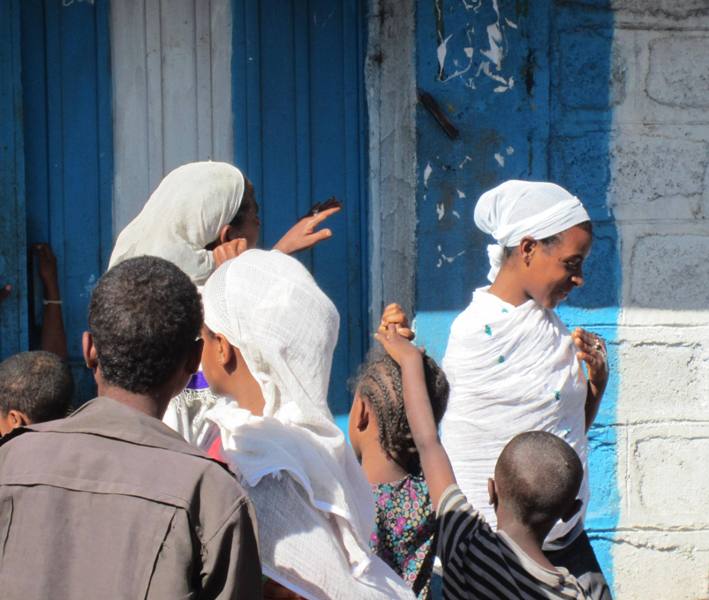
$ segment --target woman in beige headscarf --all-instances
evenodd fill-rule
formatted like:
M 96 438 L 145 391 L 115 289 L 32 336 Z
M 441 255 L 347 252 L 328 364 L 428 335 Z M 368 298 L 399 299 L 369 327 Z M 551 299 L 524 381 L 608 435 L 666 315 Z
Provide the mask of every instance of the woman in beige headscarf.
M 259 237 L 260 224 L 253 184 L 234 166 L 228 163 L 207 161 L 186 164 L 175 169 L 165 176 L 139 213 L 120 233 L 110 258 L 109 268 L 126 259 L 144 255 L 158 256 L 172 262 L 182 269 L 198 287 L 202 286 L 211 273 L 223 262 L 256 245 Z M 199 371 L 179 396 L 172 401 L 163 420 L 191 443 L 199 443 L 204 430 L 203 413 L 216 402 L 202 375 Z M 326 219 L 341 208 L 336 203 L 298 221 L 274 247 L 287 255 L 310 247 L 333 235 L 330 229 L 315 229 Z

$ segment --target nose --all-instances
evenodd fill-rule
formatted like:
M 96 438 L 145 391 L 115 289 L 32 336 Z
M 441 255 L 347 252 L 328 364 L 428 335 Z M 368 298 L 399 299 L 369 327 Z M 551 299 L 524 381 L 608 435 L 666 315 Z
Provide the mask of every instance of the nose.
M 579 287 L 583 286 L 585 281 L 583 274 L 580 272 L 571 277 L 571 280 L 574 285 L 574 286 Z

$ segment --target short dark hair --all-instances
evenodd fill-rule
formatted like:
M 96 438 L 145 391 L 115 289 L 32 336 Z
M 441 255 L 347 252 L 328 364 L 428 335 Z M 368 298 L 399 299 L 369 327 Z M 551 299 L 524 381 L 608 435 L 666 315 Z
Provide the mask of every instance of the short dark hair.
M 252 211 L 258 211 L 258 205 L 254 196 L 254 187 L 252 183 L 248 178 L 244 176 L 244 190 L 241 202 L 237 211 L 230 223 L 230 225 L 238 231 L 241 231 L 248 213 Z
M 549 524 L 562 517 L 576 499 L 583 477 L 583 466 L 575 450 L 565 441 L 553 434 L 542 431 L 533 431 L 517 435 L 505 446 L 498 459 L 495 469 L 495 478 L 501 503 L 505 501 L 523 523 L 533 527 Z
M 398 364 L 387 354 L 375 348 L 370 352 L 359 370 L 354 387 L 357 394 L 368 401 L 372 408 L 378 425 L 380 445 L 387 455 L 409 473 L 415 475 L 421 472 L 420 459 L 410 430 L 405 411 L 401 370 Z M 426 386 L 436 424 L 440 423 L 447 406 L 449 391 L 449 384 L 443 371 L 431 357 L 424 354 L 423 359 Z
M 31 423 L 38 423 L 65 417 L 69 411 L 73 390 L 73 380 L 69 366 L 53 353 L 42 351 L 33 351 L 16 354 L 8 358 L 0 364 L 0 410 L 5 416 L 12 410 L 23 412 Z
M 196 288 L 187 275 L 172 263 L 157 257 L 143 256 L 124 261 L 111 269 L 99 280 L 90 300 L 88 323 L 94 342 L 102 375 L 106 382 L 135 393 L 144 393 L 157 388 L 169 380 L 192 349 L 199 334 L 203 316 L 200 298 Z

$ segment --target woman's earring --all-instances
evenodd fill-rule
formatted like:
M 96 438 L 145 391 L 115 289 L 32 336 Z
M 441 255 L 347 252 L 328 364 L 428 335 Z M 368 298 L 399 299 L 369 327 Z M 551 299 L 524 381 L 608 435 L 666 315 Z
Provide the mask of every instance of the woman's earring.
M 531 260 L 530 255 L 525 255 L 524 260 L 525 263 L 528 268 Z

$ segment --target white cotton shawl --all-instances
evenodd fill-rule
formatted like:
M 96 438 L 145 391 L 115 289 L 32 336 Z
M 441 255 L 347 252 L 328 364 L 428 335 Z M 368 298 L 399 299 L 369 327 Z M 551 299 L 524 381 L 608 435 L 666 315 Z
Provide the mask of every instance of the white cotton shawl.
M 340 321 L 336 308 L 298 261 L 277 251 L 251 250 L 219 267 L 206 283 L 203 293 L 205 323 L 211 330 L 225 336 L 240 351 L 250 371 L 260 385 L 265 400 L 264 417 L 256 417 L 229 401 L 221 401 L 204 416 L 218 426 L 225 456 L 242 479 L 256 507 L 261 558 L 265 574 L 309 599 L 356 598 L 368 599 L 414 598 L 402 580 L 370 551 L 368 541 L 374 525 L 374 501 L 372 492 L 354 455 L 331 416 L 327 401 L 330 370 Z
M 212 252 L 204 249 L 207 245 L 215 241 L 222 227 L 231 222 L 236 215 L 242 200 L 244 191 L 244 177 L 238 169 L 230 164 L 218 162 L 195 162 L 178 167 L 165 177 L 150 197 L 137 217 L 127 225 L 119 235 L 110 259 L 109 268 L 125 260 L 144 255 L 158 256 L 172 262 L 182 269 L 197 286 L 203 284 L 215 267 Z
M 493 283 L 504 259 L 504 248 L 518 246 L 523 238 L 528 236 L 540 240 L 555 235 L 590 219 L 580 200 L 563 188 L 553 183 L 509 180 L 482 194 L 477 203 L 474 212 L 475 225 L 482 231 L 491 235 L 497 243 L 487 247 L 491 269 L 488 274 L 488 280 Z
M 583 520 L 589 497 L 587 471 L 587 440 L 585 430 L 585 406 L 587 383 L 575 354 L 575 348 L 568 331 L 553 310 L 543 308 L 532 299 L 516 307 L 489 293 L 485 287 L 475 291 L 471 304 L 454 321 L 442 366 L 452 387 L 448 407 L 442 422 L 443 443 L 449 454 L 459 485 L 470 501 L 494 527 L 496 520 L 494 510 L 489 504 L 487 478 L 493 477 L 496 461 L 505 444 L 516 434 L 534 430 L 548 431 L 562 438 L 576 450 L 584 466 L 584 477 L 579 495 L 583 503 L 583 510 L 567 523 L 558 522 L 546 539 L 549 543 L 571 532 Z

